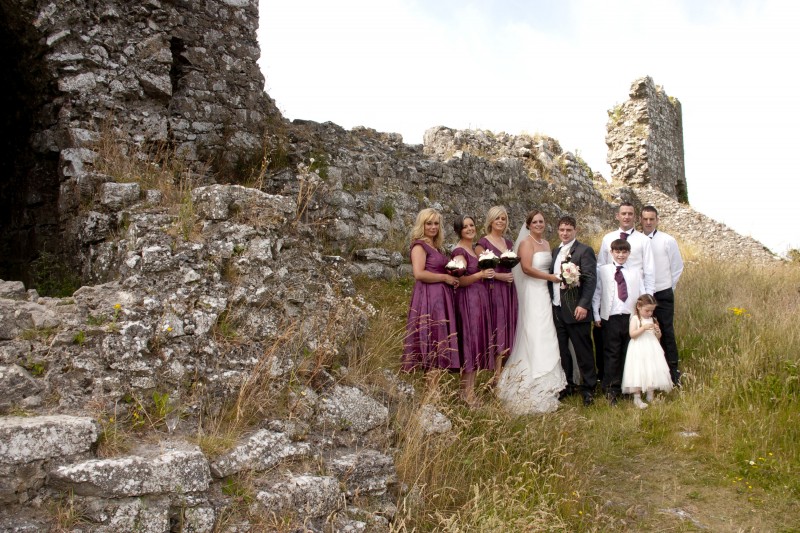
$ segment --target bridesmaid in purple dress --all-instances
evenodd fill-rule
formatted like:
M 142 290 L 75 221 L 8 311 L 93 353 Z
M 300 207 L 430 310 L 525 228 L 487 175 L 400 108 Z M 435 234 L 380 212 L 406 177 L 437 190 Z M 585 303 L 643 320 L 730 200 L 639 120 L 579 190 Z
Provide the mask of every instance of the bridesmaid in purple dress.
M 495 365 L 490 348 L 491 339 L 489 298 L 486 286 L 479 281 L 494 276 L 494 269 L 479 270 L 477 256 L 473 250 L 473 243 L 477 233 L 474 218 L 467 216 L 460 216 L 453 224 L 454 231 L 460 238 L 451 255 L 452 259 L 465 267 L 465 272 L 459 279 L 458 289 L 455 294 L 458 336 L 462 367 L 462 399 L 471 407 L 477 407 L 479 403 L 474 392 L 476 370 L 494 369 Z
M 503 360 L 509 356 L 515 338 L 518 309 L 517 293 L 513 281 L 513 275 L 510 269 L 497 265 L 493 279 L 483 280 L 489 290 L 489 295 L 491 311 L 491 328 L 493 333 L 492 352 L 495 359 L 495 380 L 499 375 Z M 488 210 L 485 226 L 486 235 L 479 240 L 475 248 L 476 254 L 480 254 L 489 249 L 499 258 L 502 253 L 513 249 L 513 242 L 504 237 L 508 227 L 508 214 L 504 206 L 494 206 Z
M 438 369 L 451 370 L 460 370 L 460 365 L 453 292 L 459 283 L 459 279 L 447 273 L 445 266 L 450 260 L 442 251 L 443 235 L 441 224 L 442 217 L 438 211 L 428 208 L 419 213 L 411 233 L 411 260 L 415 281 L 408 317 L 402 362 L 402 369 L 406 371 L 421 369 L 426 371 Z

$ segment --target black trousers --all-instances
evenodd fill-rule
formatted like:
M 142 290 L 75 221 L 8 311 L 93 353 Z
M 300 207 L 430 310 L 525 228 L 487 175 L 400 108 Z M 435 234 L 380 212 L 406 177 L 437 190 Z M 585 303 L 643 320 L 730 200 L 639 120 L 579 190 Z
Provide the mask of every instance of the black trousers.
M 581 376 L 581 391 L 592 393 L 597 383 L 591 337 L 591 322 L 567 323 L 561 317 L 561 307 L 553 306 L 553 318 L 559 346 L 562 367 L 566 375 L 569 390 L 573 390 L 577 387 L 573 380 L 573 370 L 572 357 L 568 347 L 571 340 Z
M 653 293 L 657 303 L 654 315 L 658 321 L 662 335 L 660 340 L 670 372 L 673 383 L 677 384 L 680 378 L 678 349 L 675 337 L 674 324 L 674 294 L 671 288 Z
M 630 338 L 629 332 L 630 314 L 611 315 L 608 320 L 601 320 L 601 326 L 603 333 L 604 365 L 604 374 L 602 384 L 603 388 L 606 393 L 617 395 L 621 395 L 621 383 L 627 349 Z
M 595 361 L 597 378 L 601 383 L 604 375 L 604 361 L 603 338 L 603 329 L 600 327 L 596 327 L 593 322 L 592 329 L 592 335 L 594 346 Z

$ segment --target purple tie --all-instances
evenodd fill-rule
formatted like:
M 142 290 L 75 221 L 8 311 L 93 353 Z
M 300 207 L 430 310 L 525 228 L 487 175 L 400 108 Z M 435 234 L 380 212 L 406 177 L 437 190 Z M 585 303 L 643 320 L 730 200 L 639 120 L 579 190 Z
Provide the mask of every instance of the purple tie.
M 622 266 L 616 266 L 616 272 L 614 276 L 617 284 L 617 291 L 619 299 L 624 302 L 628 299 L 628 294 L 626 282 L 624 276 L 621 271 Z
M 620 232 L 620 239 L 625 240 L 627 240 L 629 236 L 630 235 L 626 232 Z

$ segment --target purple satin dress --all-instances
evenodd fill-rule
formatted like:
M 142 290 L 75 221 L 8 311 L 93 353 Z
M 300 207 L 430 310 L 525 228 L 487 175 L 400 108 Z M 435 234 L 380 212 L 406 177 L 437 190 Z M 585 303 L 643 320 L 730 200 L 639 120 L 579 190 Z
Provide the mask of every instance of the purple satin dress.
M 483 369 L 494 369 L 495 362 L 490 349 L 491 342 L 490 313 L 489 295 L 486 286 L 479 281 L 465 287 L 459 287 L 455 292 L 458 337 L 462 368 L 466 372 L 471 372 Z M 452 257 L 460 256 L 464 257 L 467 267 L 464 275 L 474 275 L 479 270 L 478 259 L 470 254 L 461 247 L 456 247 L 452 253 Z
M 458 370 L 460 366 L 456 316 L 454 304 L 453 288 L 444 282 L 428 283 L 417 280 L 414 285 L 408 317 L 402 362 L 402 369 L 406 371 L 436 369 Z M 450 261 L 448 257 L 423 241 L 417 240 L 412 242 L 411 248 L 422 245 L 426 252 L 425 271 L 446 275 L 445 265 Z
M 491 318 L 490 323 L 493 334 L 492 345 L 492 351 L 493 357 L 502 354 L 507 358 L 512 348 L 515 339 L 518 310 L 517 292 L 514 283 L 486 279 L 482 281 L 489 290 L 489 294 Z M 497 249 L 487 238 L 482 237 L 477 244 L 487 250 L 491 250 L 498 258 L 504 250 Z M 508 273 L 512 270 L 499 266 L 494 270 L 499 273 Z M 513 251 L 513 242 L 508 239 L 504 239 L 507 249 Z

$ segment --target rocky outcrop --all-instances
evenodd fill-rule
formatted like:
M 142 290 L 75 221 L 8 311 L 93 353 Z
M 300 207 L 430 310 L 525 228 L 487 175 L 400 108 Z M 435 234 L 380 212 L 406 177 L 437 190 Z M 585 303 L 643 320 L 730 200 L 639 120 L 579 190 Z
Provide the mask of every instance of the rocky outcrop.
M 338 511 L 347 494 L 338 487 L 341 468 L 330 468 L 331 482 L 294 483 L 308 473 L 306 461 L 341 450 L 384 448 L 391 435 L 386 406 L 321 368 L 306 376 L 308 360 L 335 357 L 341 345 L 363 329 L 366 316 L 338 259 L 322 255 L 308 238 L 312 227 L 298 220 L 296 199 L 235 185 L 198 186 L 184 201 L 191 212 L 184 221 L 168 206 L 151 205 L 140 189 L 104 185 L 94 213 L 114 221 L 115 235 L 105 234 L 89 247 L 92 261 L 85 265 L 87 278 L 102 282 L 84 286 L 68 298 L 43 298 L 14 282 L 0 282 L 0 360 L 1 414 L 47 415 L 1 418 L 0 500 L 8 504 L 0 513 L 0 526 L 13 529 L 53 523 L 47 511 L 30 503 L 70 499 L 68 505 L 79 508 L 91 531 L 130 530 L 134 524 L 146 531 L 168 531 L 177 521 L 200 531 L 212 531 L 241 494 L 223 488 L 252 477 L 248 498 L 270 502 L 268 514 L 278 520 L 308 519 L 309 528 L 336 512 L 343 527 L 356 527 L 356 522 Z M 213 430 L 201 421 L 240 415 L 242 408 L 259 414 L 248 423 L 234 426 L 224 451 L 203 451 L 191 442 L 193 435 Z M 383 478 L 364 483 L 365 494 L 388 505 L 387 485 L 393 485 L 392 464 L 382 466 Z M 280 398 L 293 394 L 294 383 L 307 383 L 303 404 L 286 421 Z M 155 445 L 137 434 L 145 429 L 170 435 Z M 304 489 L 311 486 L 320 488 L 320 502 Z M 255 520 L 246 509 L 240 512 L 243 523 Z M 297 497 L 287 497 L 285 487 L 297 487 Z M 273 476 L 277 465 L 285 477 Z M 271 429 L 251 427 L 260 422 Z

